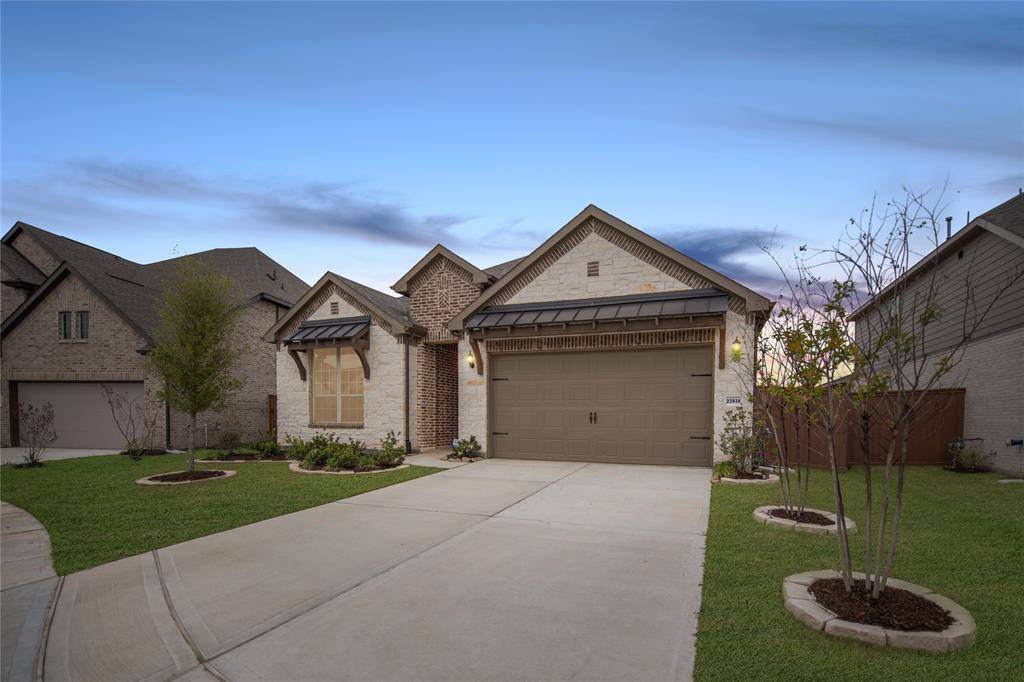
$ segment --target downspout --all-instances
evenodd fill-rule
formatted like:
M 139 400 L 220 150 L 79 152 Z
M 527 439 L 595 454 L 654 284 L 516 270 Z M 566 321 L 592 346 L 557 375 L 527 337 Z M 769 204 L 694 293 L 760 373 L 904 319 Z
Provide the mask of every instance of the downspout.
M 410 422 L 410 385 L 409 336 L 405 336 L 403 341 L 404 345 L 404 421 L 405 447 L 406 453 L 411 453 Z

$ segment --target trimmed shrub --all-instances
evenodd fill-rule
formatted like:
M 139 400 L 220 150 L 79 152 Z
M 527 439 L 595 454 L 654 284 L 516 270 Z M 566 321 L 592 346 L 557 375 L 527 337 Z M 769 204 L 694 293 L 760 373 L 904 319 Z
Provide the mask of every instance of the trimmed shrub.
M 379 449 L 372 455 L 376 468 L 390 468 L 398 466 L 405 462 L 405 452 L 403 447 L 398 444 L 398 435 L 393 431 L 389 431 L 383 440 L 381 440 Z

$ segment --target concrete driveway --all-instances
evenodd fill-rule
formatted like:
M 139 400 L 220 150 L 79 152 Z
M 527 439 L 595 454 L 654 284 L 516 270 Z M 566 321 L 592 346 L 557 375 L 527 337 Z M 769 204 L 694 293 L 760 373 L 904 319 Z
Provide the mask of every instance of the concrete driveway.
M 708 469 L 499 460 L 486 460 L 344 500 L 188 542 L 67 576 L 61 584 L 44 655 L 45 680 L 183 679 L 194 680 L 523 680 L 587 679 L 642 680 L 688 679 L 691 674 L 709 495 Z
M 114 449 L 57 448 L 47 448 L 43 453 L 40 459 L 44 461 L 48 461 L 113 454 L 117 454 L 118 450 Z M 24 461 L 25 447 L 6 447 L 0 449 L 0 460 L 3 464 L 14 463 L 20 463 Z

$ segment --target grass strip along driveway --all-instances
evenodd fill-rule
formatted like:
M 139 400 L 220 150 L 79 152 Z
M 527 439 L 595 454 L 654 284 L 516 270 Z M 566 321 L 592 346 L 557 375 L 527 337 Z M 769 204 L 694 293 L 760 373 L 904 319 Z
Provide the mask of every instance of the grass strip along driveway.
M 1024 590 L 1024 486 L 999 484 L 995 474 L 955 474 L 937 468 L 908 468 L 901 539 L 893 575 L 939 592 L 968 608 L 978 625 L 977 641 L 969 647 L 949 653 L 935 654 L 878 648 L 814 632 L 795 620 L 783 607 L 782 579 L 791 574 L 814 569 L 840 568 L 836 538 L 798 533 L 757 524 L 750 517 L 755 507 L 780 501 L 779 486 L 713 486 L 695 669 L 696 680 L 726 679 L 803 680 L 819 679 L 980 680 L 1018 680 L 1024 665 Z M 843 475 L 847 513 L 858 525 L 858 534 L 851 537 L 853 556 L 863 558 L 863 470 L 856 469 Z M 833 510 L 833 502 L 828 472 L 813 471 L 808 506 Z
M 187 468 L 187 457 L 178 453 L 145 457 L 139 461 L 116 455 L 47 462 L 43 467 L 27 469 L 5 467 L 0 475 L 0 499 L 27 510 L 43 523 L 50 535 L 55 570 L 60 576 L 132 555 L 348 497 L 433 473 L 439 469 L 415 466 L 390 472 L 343 476 L 309 476 L 289 472 L 287 462 L 196 464 L 199 469 L 230 469 L 239 472 L 233 478 L 176 486 L 138 486 L 133 482 L 140 477 Z

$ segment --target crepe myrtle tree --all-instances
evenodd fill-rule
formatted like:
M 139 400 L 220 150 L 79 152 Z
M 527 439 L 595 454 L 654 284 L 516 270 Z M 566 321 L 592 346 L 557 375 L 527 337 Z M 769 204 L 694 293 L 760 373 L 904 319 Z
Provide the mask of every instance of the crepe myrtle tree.
M 817 352 L 822 344 L 818 334 L 822 315 L 818 310 L 824 296 L 831 296 L 838 288 L 825 286 L 814 274 L 815 264 L 810 262 L 802 249 L 793 253 L 791 261 L 783 263 L 776 254 L 773 239 L 768 239 L 759 246 L 778 269 L 780 291 L 759 335 L 753 355 L 738 360 L 734 365 L 760 418 L 767 426 L 777 456 L 783 508 L 797 516 L 805 511 L 811 470 L 812 428 L 820 427 L 817 406 L 822 396 L 822 386 L 829 374 L 838 375 L 844 370 L 842 364 L 829 369 Z
M 179 267 L 165 291 L 159 310 L 159 324 L 155 336 L 155 347 L 149 355 L 149 363 L 162 382 L 157 394 L 160 399 L 189 415 L 188 454 L 188 471 L 194 471 L 194 440 L 198 413 L 222 408 L 228 397 L 242 385 L 244 381 L 231 374 L 239 353 L 232 343 L 232 334 L 245 305 L 235 296 L 235 286 L 231 279 L 198 263 L 186 260 Z
M 881 206 L 875 201 L 857 218 L 852 218 L 835 246 L 827 252 L 833 266 L 837 266 L 855 286 L 857 303 L 873 302 L 857 322 L 856 368 L 847 385 L 847 394 L 858 413 L 866 489 L 864 586 L 876 599 L 884 589 L 895 560 L 901 528 L 909 438 L 928 390 L 942 386 L 942 380 L 958 367 L 967 347 L 994 306 L 1024 274 L 1019 268 L 996 278 L 978 268 L 975 249 L 955 271 L 943 270 L 936 250 L 943 240 L 940 217 L 944 212 L 944 191 L 919 193 L 905 188 L 902 195 Z M 872 516 L 876 489 L 871 459 L 883 460 L 878 518 Z M 880 458 L 870 434 L 871 424 L 880 424 L 887 435 Z M 955 343 L 935 341 L 942 326 L 955 329 Z M 925 261 L 919 261 L 919 253 L 929 253 Z M 844 579 L 850 567 L 844 564 Z

